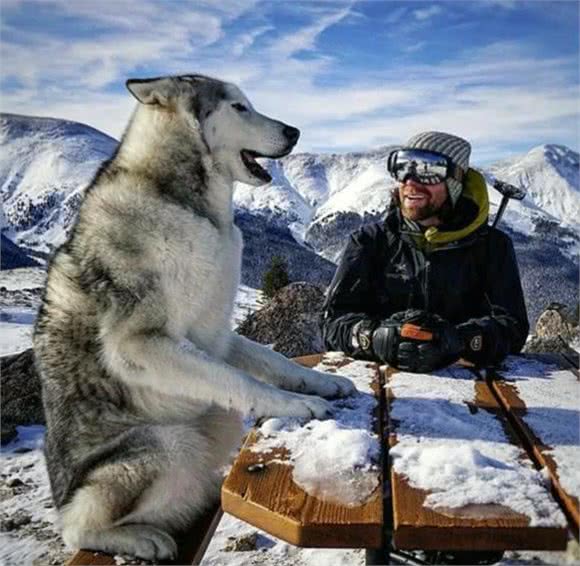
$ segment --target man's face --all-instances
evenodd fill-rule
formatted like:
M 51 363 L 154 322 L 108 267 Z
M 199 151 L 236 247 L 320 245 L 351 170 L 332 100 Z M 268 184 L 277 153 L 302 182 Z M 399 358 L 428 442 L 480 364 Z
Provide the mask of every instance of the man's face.
M 399 194 L 403 216 L 409 219 L 425 225 L 434 225 L 439 223 L 439 213 L 447 198 L 447 189 L 445 181 L 434 185 L 425 185 L 409 178 L 406 182 L 399 185 Z

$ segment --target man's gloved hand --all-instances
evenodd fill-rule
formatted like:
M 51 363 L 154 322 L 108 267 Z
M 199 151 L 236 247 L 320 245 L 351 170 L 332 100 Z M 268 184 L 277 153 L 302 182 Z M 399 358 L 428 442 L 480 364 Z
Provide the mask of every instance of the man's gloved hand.
M 374 332 L 372 342 L 375 355 L 381 360 L 400 369 L 413 372 L 428 372 L 448 366 L 459 358 L 464 349 L 464 341 L 454 325 L 438 316 L 418 310 L 412 310 L 395 314 L 381 323 Z
M 425 311 L 417 310 L 409 310 L 396 313 L 387 319 L 381 321 L 372 334 L 372 349 L 376 357 L 382 361 L 396 367 L 398 359 L 398 351 L 401 340 L 401 329 L 404 323 L 417 321 L 421 317 Z

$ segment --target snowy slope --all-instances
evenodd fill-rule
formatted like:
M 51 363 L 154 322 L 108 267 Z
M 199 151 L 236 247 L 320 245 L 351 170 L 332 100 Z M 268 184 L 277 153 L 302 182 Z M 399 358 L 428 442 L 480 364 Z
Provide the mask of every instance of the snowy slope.
M 111 156 L 117 145 L 117 141 L 94 129 L 78 123 L 48 118 L 39 118 L 8 114 L 1 114 L 0 120 L 0 194 L 5 215 L 17 242 L 41 251 L 49 251 L 52 247 L 57 246 L 64 240 L 66 231 L 71 225 L 80 201 L 80 195 L 103 161 Z
M 564 146 L 558 145 L 543 145 L 534 148 L 524 155 L 497 163 L 488 168 L 488 172 L 503 180 L 518 186 L 527 188 L 528 194 L 523 203 L 530 208 L 537 208 L 551 215 L 559 222 L 566 226 L 576 228 L 580 227 L 580 203 L 579 154 Z
M 281 160 L 276 166 L 273 182 L 261 194 L 259 203 L 255 201 L 254 211 L 274 210 L 291 210 L 288 220 L 295 232 L 302 233 L 306 241 L 319 253 L 333 261 L 337 259 L 337 251 L 334 241 L 345 237 L 345 229 L 357 228 L 350 222 L 344 222 L 344 217 L 350 217 L 354 214 L 361 218 L 375 218 L 387 209 L 394 183 L 387 173 L 387 157 L 393 147 L 386 147 L 367 153 L 329 154 L 323 155 L 301 154 L 291 155 Z M 488 181 L 492 217 L 501 201 L 501 195 L 492 188 L 492 177 L 525 187 L 529 193 L 523 201 L 509 204 L 502 223 L 515 231 L 530 235 L 538 223 L 554 222 L 573 231 L 580 227 L 580 185 L 578 169 L 579 158 L 577 153 L 563 146 L 545 145 L 534 148 L 523 156 L 500 162 L 485 169 L 480 169 Z M 247 199 L 239 198 L 246 193 L 240 188 L 235 194 L 236 202 L 249 208 Z M 289 206 L 288 194 L 294 200 L 303 199 L 298 207 Z M 577 246 L 570 250 L 571 257 L 577 252 Z
M 257 188 L 237 184 L 234 194 L 237 224 L 243 230 L 245 242 L 242 273 L 243 283 L 258 288 L 273 255 L 279 255 L 287 261 L 292 279 L 327 285 L 334 271 L 334 266 L 349 234 L 363 225 L 380 219 L 387 208 L 394 183 L 387 173 L 387 159 L 392 147 L 384 147 L 364 153 L 329 154 L 292 154 L 280 160 L 266 162 L 274 180 L 266 186 Z M 0 194 L 7 223 L 3 234 L 27 249 L 46 252 L 62 242 L 75 217 L 82 191 L 102 161 L 112 155 L 118 142 L 87 126 L 66 121 L 5 114 L 0 119 Z M 523 201 L 509 203 L 500 226 L 514 239 L 532 321 L 544 306 L 552 301 L 575 302 L 578 284 L 577 257 L 580 246 L 580 195 L 577 153 L 563 146 L 542 145 L 522 156 L 497 163 L 481 171 L 488 180 L 492 217 L 502 197 L 491 186 L 492 176 L 527 187 L 528 195 Z
M 81 191 L 91 179 L 101 162 L 112 155 L 117 145 L 115 140 L 87 126 L 61 120 L 3 114 L 0 119 L 0 193 L 8 225 L 3 227 L 16 235 L 10 238 L 34 248 L 52 247 L 63 239 L 63 232 L 72 222 Z M 317 225 L 327 225 L 342 215 L 375 216 L 385 212 L 394 183 L 387 173 L 387 156 L 394 147 L 384 147 L 365 153 L 328 154 L 292 154 L 278 161 L 265 161 L 274 180 L 268 186 L 256 188 L 237 183 L 234 195 L 235 206 L 239 212 L 259 215 L 290 229 L 299 241 L 304 236 L 317 252 L 329 257 L 322 241 L 308 239 L 308 232 L 316 231 Z M 563 146 L 543 145 L 533 149 L 525 155 L 497 163 L 482 171 L 486 177 L 490 175 L 528 188 L 528 195 L 521 203 L 510 203 L 503 222 L 516 231 L 529 234 L 539 220 L 554 221 L 562 226 L 577 229 L 580 225 L 580 186 L 577 153 Z M 489 187 L 493 213 L 499 203 L 501 195 Z

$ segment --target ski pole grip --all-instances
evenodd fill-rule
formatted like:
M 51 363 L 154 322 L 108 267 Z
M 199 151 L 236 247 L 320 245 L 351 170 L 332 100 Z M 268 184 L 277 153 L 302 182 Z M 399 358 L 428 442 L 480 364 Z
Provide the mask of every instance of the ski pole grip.
M 433 340 L 433 333 L 418 326 L 410 323 L 404 323 L 401 328 L 401 337 L 411 339 L 422 341 L 429 341 Z

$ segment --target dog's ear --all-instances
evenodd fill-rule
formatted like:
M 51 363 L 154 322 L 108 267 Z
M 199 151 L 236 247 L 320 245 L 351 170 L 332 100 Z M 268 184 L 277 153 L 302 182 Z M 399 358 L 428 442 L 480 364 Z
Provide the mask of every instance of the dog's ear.
M 126 81 L 126 86 L 139 102 L 143 104 L 164 106 L 168 106 L 170 98 L 176 93 L 174 81 L 169 77 L 161 77 L 163 78 L 141 79 L 130 79 Z

